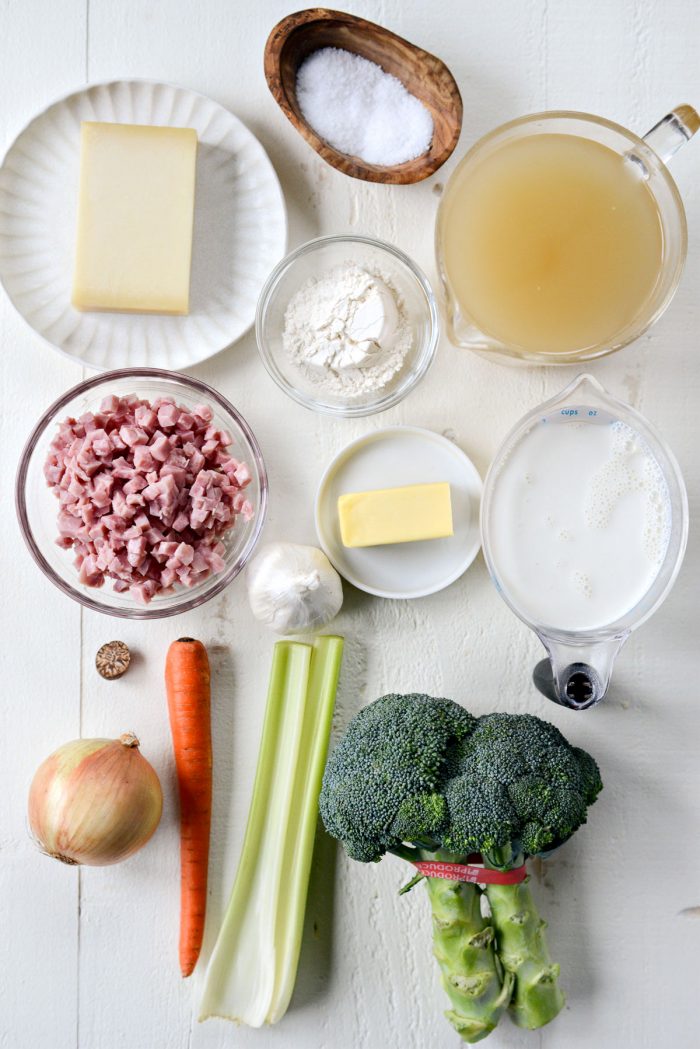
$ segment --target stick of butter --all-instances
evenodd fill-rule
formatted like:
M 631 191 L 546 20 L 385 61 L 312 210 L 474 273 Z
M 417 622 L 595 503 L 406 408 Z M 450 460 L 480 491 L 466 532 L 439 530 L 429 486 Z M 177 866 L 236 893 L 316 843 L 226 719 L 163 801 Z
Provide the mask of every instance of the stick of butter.
M 449 482 L 440 482 L 345 494 L 338 498 L 338 510 L 342 543 L 348 548 L 401 543 L 448 537 L 454 535 Z
M 81 158 L 77 240 L 72 302 L 77 309 L 178 314 L 188 314 L 194 203 L 197 133 L 194 129 L 91 122 L 81 123 Z

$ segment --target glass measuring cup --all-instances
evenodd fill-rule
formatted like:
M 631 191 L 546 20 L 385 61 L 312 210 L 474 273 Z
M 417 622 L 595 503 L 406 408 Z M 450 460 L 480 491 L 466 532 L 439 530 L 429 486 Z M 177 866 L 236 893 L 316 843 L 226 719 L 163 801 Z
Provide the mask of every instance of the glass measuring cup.
M 608 687 L 614 661 L 625 639 L 657 609 L 672 587 L 681 565 L 688 536 L 688 502 L 683 480 L 674 455 L 649 422 L 634 409 L 610 396 L 592 376 L 581 375 L 558 395 L 527 414 L 508 435 L 496 455 L 486 477 L 480 513 L 484 557 L 494 584 L 513 612 L 537 633 L 549 657 L 535 667 L 534 684 L 551 700 L 574 709 L 586 709 L 602 699 Z M 557 468 L 566 480 L 557 479 Z
M 456 345 L 482 353 L 530 363 L 570 363 L 595 358 L 617 350 L 640 336 L 665 310 L 678 287 L 687 251 L 687 229 L 683 203 L 665 164 L 700 127 L 700 118 L 692 107 L 682 104 L 666 116 L 643 138 L 610 121 L 581 112 L 551 111 L 516 119 L 493 130 L 472 147 L 449 178 L 438 212 L 436 231 L 437 260 L 445 295 L 449 338 Z M 642 181 L 653 197 L 648 206 L 659 215 L 653 219 L 658 250 L 649 265 L 643 297 L 637 300 L 631 286 L 629 309 L 610 317 L 610 331 L 604 322 L 578 334 L 582 344 L 564 345 L 567 334 L 558 339 L 554 330 L 549 348 L 516 331 L 529 309 L 536 308 L 535 291 L 547 294 L 548 288 L 519 286 L 523 270 L 514 251 L 509 269 L 497 272 L 511 248 L 507 227 L 501 231 L 499 247 L 489 224 L 480 235 L 494 246 L 493 305 L 487 308 L 486 284 L 479 284 L 479 302 L 469 299 L 470 280 L 474 284 L 474 270 L 462 265 L 458 245 L 472 234 L 475 247 L 478 239 L 474 223 L 462 226 L 459 201 L 474 185 L 474 175 L 506 148 L 532 146 L 535 136 L 563 136 L 593 144 L 628 160 L 631 174 Z M 499 326 L 498 308 L 506 309 L 503 296 L 498 294 L 500 281 L 519 295 L 513 299 L 513 321 Z M 554 295 L 554 282 L 548 290 L 566 318 L 566 295 Z M 572 196 L 570 209 L 566 198 L 564 221 L 580 207 L 580 197 Z M 540 202 L 544 217 L 537 230 L 547 224 L 547 195 Z M 503 195 L 491 201 L 494 216 L 498 214 Z M 630 216 L 630 237 L 642 226 Z M 552 233 L 552 244 L 555 258 L 561 241 Z M 630 280 L 627 267 L 621 263 L 621 280 Z M 482 253 L 468 265 L 484 265 Z M 630 242 L 631 259 L 642 258 Z M 565 290 L 575 298 L 577 284 Z M 482 309 L 482 320 L 475 319 L 475 309 Z M 584 276 L 596 267 L 584 265 Z M 529 208 L 531 220 L 536 223 L 535 213 Z M 573 163 L 574 172 L 584 166 Z M 511 190 L 520 183 L 510 181 Z M 625 243 L 621 235 L 614 243 Z

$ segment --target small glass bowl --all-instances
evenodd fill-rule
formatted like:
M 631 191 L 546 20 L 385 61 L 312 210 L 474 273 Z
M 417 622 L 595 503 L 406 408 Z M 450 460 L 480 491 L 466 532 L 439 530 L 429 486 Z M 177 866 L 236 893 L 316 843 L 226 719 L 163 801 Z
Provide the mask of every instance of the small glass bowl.
M 16 480 L 16 507 L 22 534 L 33 558 L 49 579 L 66 594 L 83 605 L 96 611 L 123 618 L 142 620 L 170 617 L 197 607 L 221 592 L 241 571 L 252 554 L 262 530 L 267 510 L 268 482 L 262 455 L 256 439 L 245 420 L 223 396 L 203 382 L 181 374 L 152 368 L 138 368 L 110 371 L 88 379 L 69 390 L 47 409 L 34 428 L 22 452 Z M 111 394 L 122 396 L 133 394 L 152 400 L 159 396 L 171 396 L 177 403 L 192 407 L 206 402 L 214 412 L 212 424 L 230 432 L 234 439 L 232 452 L 248 464 L 253 479 L 246 491 L 256 511 L 251 521 L 237 520 L 235 526 L 223 535 L 225 569 L 190 588 L 178 586 L 172 594 L 154 597 L 148 605 L 141 604 L 127 593 L 116 593 L 108 578 L 100 589 L 80 583 L 72 549 L 59 548 L 57 516 L 60 504 L 44 478 L 43 467 L 59 422 L 98 409 L 102 399 Z
M 268 372 L 281 389 L 300 404 L 315 411 L 346 417 L 366 416 L 386 410 L 401 401 L 422 379 L 433 360 L 439 333 L 438 311 L 432 289 L 425 275 L 410 258 L 394 246 L 372 238 L 356 235 L 339 235 L 313 239 L 286 256 L 271 273 L 260 295 L 256 316 L 256 334 L 259 351 Z M 284 316 L 290 300 L 308 279 L 321 277 L 333 268 L 349 262 L 386 276 L 400 296 L 413 331 L 413 344 L 401 369 L 388 384 L 378 391 L 356 396 L 328 393 L 308 379 L 301 368 L 290 360 L 283 346 Z

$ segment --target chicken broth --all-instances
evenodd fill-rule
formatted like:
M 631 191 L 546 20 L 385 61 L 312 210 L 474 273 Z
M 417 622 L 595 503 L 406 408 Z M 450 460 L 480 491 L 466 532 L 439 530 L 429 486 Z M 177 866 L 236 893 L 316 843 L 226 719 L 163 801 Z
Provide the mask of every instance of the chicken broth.
M 440 223 L 446 276 L 462 313 L 484 333 L 508 345 L 534 352 L 564 353 L 611 345 L 644 311 L 659 280 L 663 257 L 663 235 L 659 210 L 655 199 L 634 161 L 597 142 L 576 135 L 543 133 L 511 140 L 458 171 L 448 191 Z

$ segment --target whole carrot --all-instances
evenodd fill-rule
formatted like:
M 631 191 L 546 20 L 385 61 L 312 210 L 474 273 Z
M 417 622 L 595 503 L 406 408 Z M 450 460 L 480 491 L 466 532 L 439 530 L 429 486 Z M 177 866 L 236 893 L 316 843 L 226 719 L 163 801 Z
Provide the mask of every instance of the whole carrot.
M 195 967 L 201 948 L 205 922 L 212 788 L 212 760 L 210 704 L 210 669 L 205 645 L 191 638 L 181 638 L 171 644 L 166 657 L 165 680 L 180 799 L 181 897 L 179 959 L 183 977 L 189 976 Z

